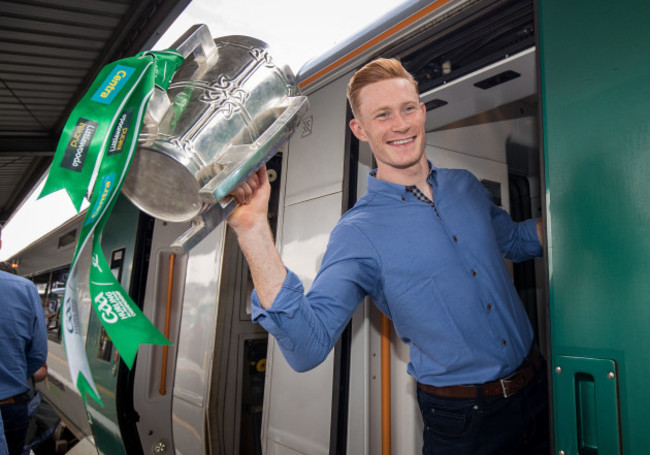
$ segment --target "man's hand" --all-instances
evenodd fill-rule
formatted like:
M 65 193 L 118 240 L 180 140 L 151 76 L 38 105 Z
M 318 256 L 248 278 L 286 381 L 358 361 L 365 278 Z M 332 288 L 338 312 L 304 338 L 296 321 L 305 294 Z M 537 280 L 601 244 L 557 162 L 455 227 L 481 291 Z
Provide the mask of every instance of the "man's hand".
M 48 368 L 47 364 L 45 364 L 41 367 L 34 373 L 33 378 L 35 382 L 40 382 L 46 379 L 47 377 L 48 372 Z
M 238 233 L 248 230 L 260 223 L 267 224 L 268 208 L 268 204 L 271 190 L 267 173 L 266 166 L 262 166 L 259 170 L 234 190 L 231 194 L 237 202 L 238 206 L 227 219 L 228 224 Z
M 228 224 L 233 228 L 237 235 L 238 242 L 248 262 L 254 285 L 263 308 L 269 308 L 280 291 L 286 276 L 286 269 L 276 249 L 268 221 L 268 204 L 271 190 L 265 165 L 231 193 L 239 205 L 227 219 Z

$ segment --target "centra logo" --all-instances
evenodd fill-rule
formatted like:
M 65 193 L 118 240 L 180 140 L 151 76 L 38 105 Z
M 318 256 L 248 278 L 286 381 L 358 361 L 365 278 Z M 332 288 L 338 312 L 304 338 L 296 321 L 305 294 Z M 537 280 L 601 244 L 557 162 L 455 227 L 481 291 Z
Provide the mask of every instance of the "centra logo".
M 120 70 L 115 74 L 110 82 L 104 88 L 99 97 L 107 98 L 121 80 L 127 76 L 126 71 Z
M 119 64 L 118 63 L 110 72 L 96 91 L 91 98 L 92 101 L 99 102 L 103 104 L 109 104 L 125 85 L 135 71 L 135 68 Z

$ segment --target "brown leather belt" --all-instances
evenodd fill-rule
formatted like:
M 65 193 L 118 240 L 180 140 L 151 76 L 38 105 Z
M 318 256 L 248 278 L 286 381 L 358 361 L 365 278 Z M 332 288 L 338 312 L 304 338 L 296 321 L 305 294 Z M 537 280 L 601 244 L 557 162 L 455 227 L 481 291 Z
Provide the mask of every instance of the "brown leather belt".
M 14 397 L 11 397 L 0 401 L 0 405 L 13 404 L 17 403 Z
M 525 360 L 522 366 L 517 370 L 505 378 L 479 385 L 472 385 L 450 386 L 438 387 L 426 384 L 418 383 L 418 387 L 425 392 L 432 395 L 451 398 L 476 398 L 480 394 L 485 397 L 489 397 L 501 395 L 506 398 L 515 394 L 527 385 L 533 378 L 541 365 L 541 360 L 539 352 L 534 348 Z
M 31 398 L 29 391 L 28 391 L 15 396 L 0 400 L 0 405 L 15 404 L 25 404 L 29 402 Z

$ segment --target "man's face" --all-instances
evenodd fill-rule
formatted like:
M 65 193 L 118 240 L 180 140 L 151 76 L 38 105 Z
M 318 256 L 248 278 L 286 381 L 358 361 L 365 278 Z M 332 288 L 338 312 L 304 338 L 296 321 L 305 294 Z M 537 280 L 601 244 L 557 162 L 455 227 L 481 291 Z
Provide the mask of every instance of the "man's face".
M 378 173 L 386 176 L 393 175 L 418 163 L 423 159 L 425 142 L 425 126 L 426 108 L 419 100 L 418 94 L 414 86 L 405 78 L 394 78 L 370 84 L 362 88 L 359 94 L 358 118 L 353 119 L 350 123 L 350 127 L 357 138 L 362 141 L 368 142 L 378 163 Z

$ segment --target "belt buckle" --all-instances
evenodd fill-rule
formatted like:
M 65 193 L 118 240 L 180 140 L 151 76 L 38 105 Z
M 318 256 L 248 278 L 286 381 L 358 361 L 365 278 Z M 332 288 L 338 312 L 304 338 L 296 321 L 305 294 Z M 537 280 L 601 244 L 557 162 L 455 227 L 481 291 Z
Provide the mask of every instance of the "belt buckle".
M 502 391 L 503 397 L 505 398 L 509 398 L 507 397 L 512 396 L 507 393 L 505 382 L 508 379 L 500 379 L 500 383 Z
M 501 386 L 502 392 L 504 398 L 508 398 L 510 396 L 514 395 L 515 392 L 511 394 L 510 395 L 507 391 L 507 383 L 511 382 L 512 378 L 518 373 L 518 370 L 515 371 L 508 376 L 499 380 Z

